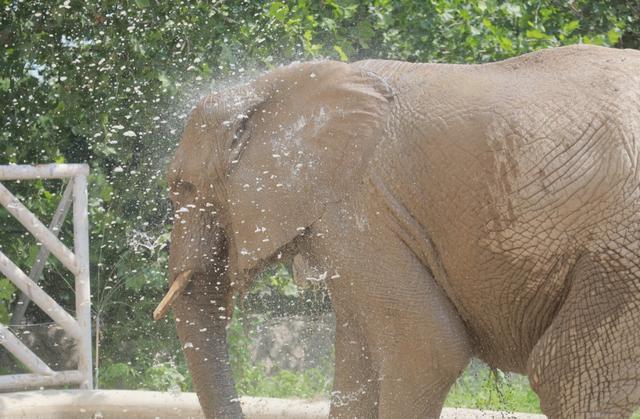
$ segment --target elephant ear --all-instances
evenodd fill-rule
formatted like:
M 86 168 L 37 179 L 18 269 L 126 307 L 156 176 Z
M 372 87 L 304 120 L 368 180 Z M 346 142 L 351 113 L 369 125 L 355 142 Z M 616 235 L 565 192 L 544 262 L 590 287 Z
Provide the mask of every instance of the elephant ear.
M 236 261 L 241 272 L 255 268 L 260 262 L 270 258 L 282 247 L 289 243 L 322 216 L 327 204 L 342 201 L 360 187 L 377 145 L 381 141 L 392 98 L 390 88 L 375 75 L 344 63 L 327 61 L 292 65 L 279 69 L 256 81 L 252 87 L 265 98 L 263 102 L 244 114 L 250 115 L 244 127 L 240 145 L 234 147 L 242 150 L 230 164 L 228 191 Z

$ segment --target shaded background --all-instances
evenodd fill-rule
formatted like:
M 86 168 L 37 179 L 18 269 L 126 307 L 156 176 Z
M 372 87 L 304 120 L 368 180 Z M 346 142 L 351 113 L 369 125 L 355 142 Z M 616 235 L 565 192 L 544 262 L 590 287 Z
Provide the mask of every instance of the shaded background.
M 459 63 L 479 63 L 509 57 L 541 48 L 577 43 L 590 43 L 617 47 L 640 48 L 640 1 L 548 0 L 435 0 L 418 2 L 401 0 L 241 1 L 192 1 L 146 0 L 124 1 L 28 1 L 0 0 L 0 164 L 16 163 L 85 162 L 91 166 L 90 187 L 91 255 L 96 383 L 101 388 L 140 388 L 176 391 L 192 389 L 171 318 L 154 323 L 150 314 L 166 288 L 167 252 L 171 218 L 163 171 L 179 139 L 184 119 L 196 99 L 216 88 L 290 61 L 323 58 L 347 61 L 370 58 Z M 300 289 L 293 284 L 287 266 L 265 272 L 235 315 L 230 334 L 232 359 L 240 393 L 253 395 L 319 397 L 329 394 L 332 371 L 332 320 L 328 300 L 321 289 Z M 524 377 L 505 375 L 474 362 L 452 391 L 448 405 L 534 411 L 540 408 Z M 32 306 L 27 313 L 28 326 L 15 326 L 15 330 L 46 359 L 58 351 L 68 354 L 72 350 L 39 309 Z M 44 220 L 49 220 L 64 189 L 61 181 L 7 182 L 7 186 Z M 38 245 L 4 210 L 0 210 L 0 249 L 27 271 L 34 260 Z M 51 257 L 42 278 L 43 287 L 73 312 L 73 277 Z M 9 323 L 17 295 L 9 280 L 0 276 L 0 323 Z M 20 369 L 0 348 L 0 373 Z M 62 238 L 70 244 L 72 223 L 65 223 Z

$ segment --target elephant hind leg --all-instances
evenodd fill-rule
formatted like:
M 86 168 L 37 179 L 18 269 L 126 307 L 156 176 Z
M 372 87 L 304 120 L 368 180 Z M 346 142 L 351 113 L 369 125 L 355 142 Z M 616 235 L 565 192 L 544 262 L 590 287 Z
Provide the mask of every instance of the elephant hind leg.
M 550 418 L 584 417 L 617 418 L 629 417 L 640 404 L 640 295 L 640 277 L 637 272 L 607 269 L 602 262 L 595 262 L 592 257 L 583 257 L 577 263 L 571 275 L 571 288 L 565 302 L 551 325 L 536 345 L 530 355 L 527 368 L 531 384 L 540 397 L 542 410 Z

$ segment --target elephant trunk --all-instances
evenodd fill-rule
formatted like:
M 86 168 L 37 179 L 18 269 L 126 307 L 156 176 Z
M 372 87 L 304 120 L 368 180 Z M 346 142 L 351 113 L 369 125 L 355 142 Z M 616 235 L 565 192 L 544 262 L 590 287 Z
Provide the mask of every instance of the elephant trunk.
M 174 312 L 177 330 L 199 400 L 206 418 L 243 418 L 230 366 L 226 329 L 231 313 L 233 291 L 228 270 L 228 247 L 225 233 L 219 222 L 218 212 L 209 199 L 199 197 L 197 190 L 189 189 L 174 194 L 174 206 L 178 208 L 174 215 L 169 262 L 169 270 L 172 281 L 169 291 L 153 315 L 159 317 L 171 307 Z
M 237 395 L 229 361 L 226 326 L 228 321 L 226 310 L 226 295 L 221 292 L 219 284 L 225 283 L 218 278 L 213 278 L 209 275 L 196 273 L 192 275 L 189 284 L 172 305 L 176 319 L 177 330 L 192 376 L 194 386 L 204 413 L 207 418 L 242 418 L 243 415 Z

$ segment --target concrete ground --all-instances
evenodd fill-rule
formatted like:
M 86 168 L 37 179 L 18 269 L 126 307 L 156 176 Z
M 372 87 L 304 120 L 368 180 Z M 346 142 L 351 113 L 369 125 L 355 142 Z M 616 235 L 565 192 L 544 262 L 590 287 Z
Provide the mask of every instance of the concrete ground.
M 150 419 L 161 418 L 182 419 L 203 418 L 195 393 L 169 393 L 146 391 L 114 390 L 45 390 L 10 393 L 0 393 L 0 417 L 10 419 L 44 419 L 127 418 Z M 247 419 L 275 419 L 284 418 L 313 419 L 328 418 L 328 402 L 246 397 L 242 397 L 241 402 Z M 493 418 L 545 419 L 540 415 L 445 408 L 441 418 L 450 419 Z

